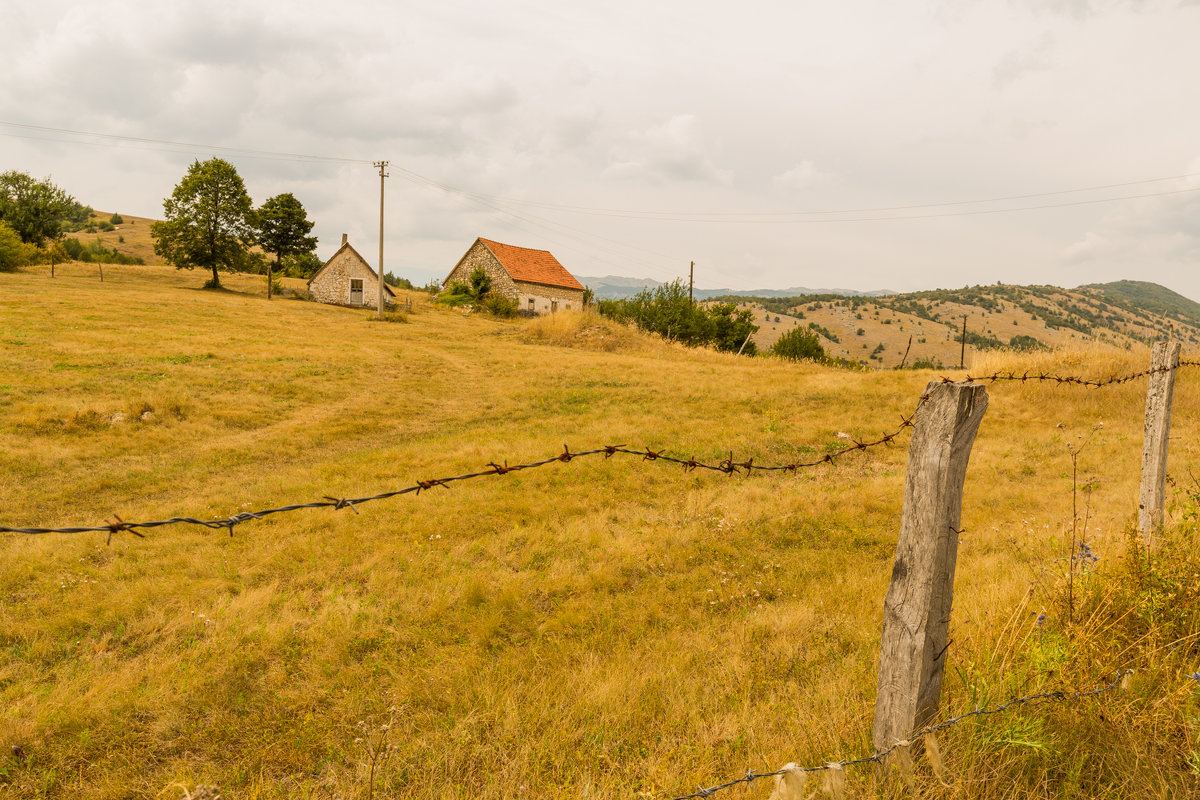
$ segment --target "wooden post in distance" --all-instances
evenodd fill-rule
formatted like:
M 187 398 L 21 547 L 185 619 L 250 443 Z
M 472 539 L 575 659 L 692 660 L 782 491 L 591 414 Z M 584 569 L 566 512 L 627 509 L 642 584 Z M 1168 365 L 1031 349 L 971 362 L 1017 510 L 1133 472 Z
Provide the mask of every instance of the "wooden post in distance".
M 971 449 L 989 400 L 985 386 L 975 383 L 944 383 L 935 380 L 926 386 L 925 399 L 916 412 L 909 453 L 902 518 L 891 583 L 885 599 L 873 740 L 877 753 L 904 739 L 935 716 L 939 703 L 948 637 L 962 505 L 962 491 Z

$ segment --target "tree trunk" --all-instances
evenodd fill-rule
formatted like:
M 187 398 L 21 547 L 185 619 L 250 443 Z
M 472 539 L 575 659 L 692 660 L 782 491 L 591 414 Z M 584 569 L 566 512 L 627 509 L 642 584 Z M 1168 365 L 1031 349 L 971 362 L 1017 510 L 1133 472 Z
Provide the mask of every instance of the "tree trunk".
M 220 284 L 219 285 L 219 280 L 217 266 L 215 262 L 212 265 L 212 288 L 218 288 Z
M 271 300 L 272 298 L 273 266 L 270 261 L 268 262 L 267 285 L 267 299 Z

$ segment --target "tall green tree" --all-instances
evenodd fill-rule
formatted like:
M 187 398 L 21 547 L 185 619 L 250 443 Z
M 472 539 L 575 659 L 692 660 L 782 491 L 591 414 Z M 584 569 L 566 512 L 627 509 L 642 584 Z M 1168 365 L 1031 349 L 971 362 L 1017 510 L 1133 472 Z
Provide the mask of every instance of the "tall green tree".
M 234 271 L 245 262 L 249 242 L 254 241 L 250 222 L 252 203 L 241 178 L 231 164 L 218 157 L 203 162 L 195 161 L 164 203 L 164 220 L 151 226 L 155 252 L 178 268 L 208 268 L 212 271 L 211 287 L 220 287 L 218 270 Z
M 63 234 L 63 222 L 68 219 L 81 207 L 70 195 L 47 179 L 37 180 L 27 173 L 14 170 L 0 173 L 0 219 L 8 224 L 20 237 L 23 242 L 40 247 L 48 240 L 56 240 Z
M 309 235 L 314 223 L 308 220 L 304 207 L 290 192 L 270 197 L 252 216 L 255 241 L 265 251 L 275 256 L 274 269 L 280 269 L 283 259 L 288 256 L 296 256 L 314 252 L 318 239 Z M 267 297 L 272 298 L 273 267 L 268 264 L 267 277 Z

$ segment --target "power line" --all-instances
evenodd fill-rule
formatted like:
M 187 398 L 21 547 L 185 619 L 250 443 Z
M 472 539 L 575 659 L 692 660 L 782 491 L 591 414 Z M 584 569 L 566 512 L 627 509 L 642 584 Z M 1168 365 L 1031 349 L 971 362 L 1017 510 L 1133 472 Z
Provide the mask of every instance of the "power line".
M 861 214 L 973 205 L 1055 196 L 1200 177 L 1200 173 L 1189 173 L 1180 175 L 1062 190 L 981 199 L 889 206 L 824 210 L 810 210 L 755 212 L 701 212 L 634 210 L 559 204 L 476 193 L 441 184 L 413 173 L 409 173 L 428 183 L 448 192 L 490 201 L 588 215 L 668 221 L 703 222 L 802 222 L 811 220 L 787 219 L 791 217 L 830 216 L 845 214 Z M 1173 190 L 1159 193 L 1125 196 L 1061 204 L 1065 206 L 1171 194 L 1200 190 L 1199 186 L 1193 189 Z M 1033 206 L 969 212 L 963 214 L 993 213 L 1055 207 L 1060 204 Z M 923 216 L 885 217 L 878 219 L 897 219 L 926 218 Z M 856 219 L 836 221 L 870 221 Z M 935 216 L 949 216 L 954 214 L 947 213 Z
M 38 132 L 94 137 L 109 141 L 124 141 L 133 143 L 161 145 L 205 151 L 213 151 L 252 157 L 286 159 L 301 161 L 344 163 L 373 165 L 372 160 L 264 150 L 176 141 L 124 135 L 67 129 L 4 121 L 0 121 L 0 125 Z M 35 139 L 46 141 L 60 141 L 64 143 L 99 144 L 86 142 L 71 142 L 64 140 L 54 140 L 3 132 L 7 136 Z
M 396 170 L 406 179 L 480 202 L 525 206 L 588 215 L 647 219 L 652 221 L 792 224 L 824 221 L 855 222 L 919 219 L 1004 213 L 1086 205 L 1180 194 L 1200 191 L 1200 187 L 1066 202 L 981 210 L 914 215 L 855 217 L 829 220 L 807 219 L 802 217 L 830 217 L 847 214 L 879 214 L 887 212 L 984 204 L 1096 191 L 1199 177 L 1199 172 L 1060 190 L 969 200 L 873 207 L 795 211 L 749 212 L 690 212 L 603 208 L 527 200 L 475 192 L 445 184 L 408 169 L 396 166 Z M 192 143 L 0 121 L 0 125 L 27 130 L 70 135 L 96 137 L 107 140 L 215 151 L 256 157 L 371 165 L 371 160 Z M 18 134 L 0 132 L 21 138 Z M 492 207 L 502 213 L 512 213 Z
M 742 219 L 690 216 L 668 216 L 646 217 L 617 213 L 597 213 L 593 216 L 604 216 L 643 219 L 654 221 L 735 224 L 800 224 L 845 223 L 929 219 L 951 217 L 984 215 L 1080 206 L 1189 193 L 1200 192 L 1200 186 L 1192 188 L 1076 201 L 1004 208 L 911 215 L 805 219 L 768 219 L 760 218 Z M 844 212 L 805 212 L 810 214 L 831 215 Z M 951 205 L 988 202 L 993 201 L 962 201 Z M 913 206 L 909 208 L 932 207 L 936 206 Z

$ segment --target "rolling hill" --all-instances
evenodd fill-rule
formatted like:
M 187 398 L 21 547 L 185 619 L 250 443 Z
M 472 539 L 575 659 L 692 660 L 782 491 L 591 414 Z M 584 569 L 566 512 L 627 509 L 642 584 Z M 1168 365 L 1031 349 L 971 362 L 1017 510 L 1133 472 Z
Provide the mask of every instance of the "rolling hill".
M 761 350 L 768 348 L 784 333 L 799 326 L 816 331 L 827 354 L 869 366 L 888 367 L 919 362 L 933 366 L 957 366 L 962 352 L 963 320 L 967 326 L 965 363 L 968 367 L 979 353 L 1006 348 L 1028 350 L 1093 344 L 1125 350 L 1170 332 L 1186 345 L 1200 343 L 1200 304 L 1155 283 L 1122 281 L 1067 289 L 1051 286 L 987 285 L 954 290 L 940 289 L 881 297 L 844 296 L 829 294 L 780 298 L 728 296 L 717 298 L 753 310 L 760 329 L 753 339 Z

